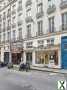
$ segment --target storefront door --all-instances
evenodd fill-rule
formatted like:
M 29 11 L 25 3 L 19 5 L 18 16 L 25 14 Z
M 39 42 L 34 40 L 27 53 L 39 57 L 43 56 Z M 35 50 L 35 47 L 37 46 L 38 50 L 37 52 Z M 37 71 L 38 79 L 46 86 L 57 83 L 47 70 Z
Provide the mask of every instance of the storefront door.
M 26 62 L 30 62 L 28 63 L 32 64 L 32 53 L 26 53 Z
M 67 36 L 63 37 L 62 36 L 61 43 L 61 53 L 62 63 L 62 67 L 63 69 L 67 69 Z
M 4 63 L 7 64 L 9 63 L 9 52 L 4 52 Z
M 21 60 L 21 53 L 12 53 L 12 63 L 15 64 L 20 64 Z

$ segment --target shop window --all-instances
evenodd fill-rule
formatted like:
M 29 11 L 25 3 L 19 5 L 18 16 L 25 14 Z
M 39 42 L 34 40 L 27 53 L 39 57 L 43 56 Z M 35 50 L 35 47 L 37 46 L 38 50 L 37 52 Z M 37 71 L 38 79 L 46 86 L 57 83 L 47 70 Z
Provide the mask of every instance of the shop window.
M 49 59 L 54 61 L 54 64 L 57 65 L 58 65 L 58 51 L 52 51 L 50 54 L 50 58 Z
M 44 52 L 36 52 L 36 64 L 44 64 Z

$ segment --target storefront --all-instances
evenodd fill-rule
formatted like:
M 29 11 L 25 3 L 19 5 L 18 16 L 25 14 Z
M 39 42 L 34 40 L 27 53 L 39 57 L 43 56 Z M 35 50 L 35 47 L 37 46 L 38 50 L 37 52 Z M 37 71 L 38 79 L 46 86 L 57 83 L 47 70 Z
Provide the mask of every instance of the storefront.
M 21 60 L 21 53 L 12 53 L 12 63 L 15 64 L 20 64 Z
M 28 63 L 32 64 L 32 52 L 27 52 L 26 55 L 26 62 L 30 62 Z
M 45 51 L 44 50 L 42 51 L 36 51 L 36 59 L 35 63 L 41 65 L 46 66 L 44 67 L 48 66 L 46 67 L 52 67 L 52 68 L 57 65 L 58 65 L 58 50 L 51 50 L 47 51 L 49 50 Z

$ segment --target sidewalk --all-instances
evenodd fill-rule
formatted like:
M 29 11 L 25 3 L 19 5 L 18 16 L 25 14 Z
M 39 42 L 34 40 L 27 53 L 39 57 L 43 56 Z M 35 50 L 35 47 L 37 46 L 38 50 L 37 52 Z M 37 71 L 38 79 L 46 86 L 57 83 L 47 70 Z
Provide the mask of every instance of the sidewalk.
M 63 74 L 67 74 L 67 70 L 61 69 L 54 69 L 50 68 L 40 67 L 31 66 L 31 70 L 35 70 L 39 71 L 48 72 L 58 73 Z M 18 71 L 19 71 L 19 66 L 15 65 L 13 69 L 13 70 Z
M 58 69 L 46 68 L 34 67 L 32 65 L 31 69 L 34 70 L 42 71 L 46 72 L 50 72 L 63 74 L 67 74 L 67 70 L 62 69 Z

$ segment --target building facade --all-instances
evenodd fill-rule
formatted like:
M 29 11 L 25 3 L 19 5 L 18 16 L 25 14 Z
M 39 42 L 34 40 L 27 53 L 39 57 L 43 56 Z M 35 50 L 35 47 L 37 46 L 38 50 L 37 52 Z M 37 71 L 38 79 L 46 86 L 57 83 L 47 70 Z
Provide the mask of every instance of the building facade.
M 23 61 L 28 62 L 32 65 L 35 66 L 43 67 L 58 68 L 67 68 L 67 62 L 65 58 L 67 57 L 66 47 L 67 46 L 66 42 L 67 30 L 67 0 L 1 0 L 0 3 L 0 60 L 6 62 L 4 63 L 12 62 L 15 64 L 19 64 L 21 60 L 25 60 Z M 64 39 L 61 38 L 65 37 L 65 43 L 62 43 Z M 66 54 L 63 54 L 64 51 Z M 64 47 L 65 45 L 65 48 L 62 47 Z

